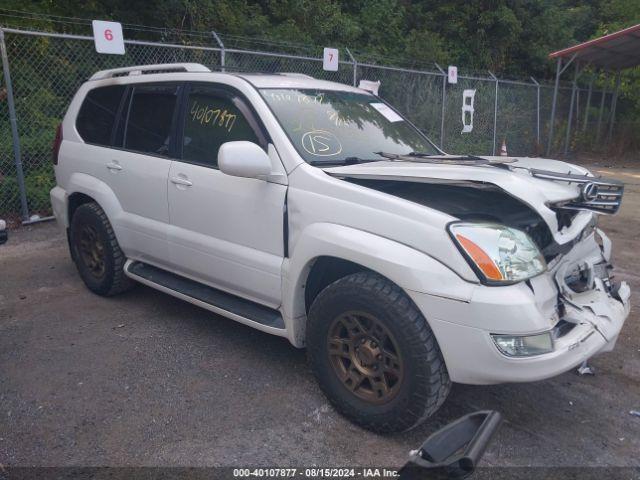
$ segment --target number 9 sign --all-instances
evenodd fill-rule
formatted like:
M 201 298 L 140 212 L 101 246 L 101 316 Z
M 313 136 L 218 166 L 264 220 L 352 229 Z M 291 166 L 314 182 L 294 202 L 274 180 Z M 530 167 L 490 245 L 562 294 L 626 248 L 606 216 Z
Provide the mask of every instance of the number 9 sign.
M 125 49 L 121 23 L 95 20 L 92 23 L 95 47 L 98 53 L 113 54 L 117 54 L 121 55 L 125 54 Z

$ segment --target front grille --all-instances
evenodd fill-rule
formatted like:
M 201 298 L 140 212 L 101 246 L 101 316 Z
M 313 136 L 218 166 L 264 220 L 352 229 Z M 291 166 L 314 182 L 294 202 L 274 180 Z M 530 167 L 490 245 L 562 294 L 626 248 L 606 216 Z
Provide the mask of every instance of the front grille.
M 624 184 L 616 180 L 605 180 L 600 177 L 594 177 L 569 173 L 565 174 L 542 170 L 530 169 L 532 176 L 542 179 L 563 182 L 570 184 L 574 183 L 580 185 L 581 194 L 578 198 L 556 206 L 561 208 L 575 210 L 587 210 L 605 214 L 616 214 L 620 207 L 624 190 Z

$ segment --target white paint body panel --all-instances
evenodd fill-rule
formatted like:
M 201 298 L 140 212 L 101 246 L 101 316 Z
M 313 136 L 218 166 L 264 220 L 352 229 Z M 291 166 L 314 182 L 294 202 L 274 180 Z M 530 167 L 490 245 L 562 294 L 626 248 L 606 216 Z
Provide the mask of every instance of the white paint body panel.
M 281 311 L 286 328 L 276 332 L 219 309 L 213 311 L 271 333 L 285 336 L 296 346 L 304 346 L 306 318 L 304 291 L 310 270 L 318 257 L 329 256 L 354 262 L 389 278 L 412 298 L 435 333 L 453 381 L 475 384 L 538 380 L 564 372 L 598 352 L 611 350 L 629 310 L 628 297 L 618 302 L 600 288 L 574 297 L 569 313 L 579 325 L 557 345 L 553 353 L 522 359 L 504 357 L 493 344 L 489 333 L 524 334 L 548 331 L 558 319 L 555 310 L 558 293 L 556 274 L 566 263 L 607 261 L 611 246 L 603 252 L 590 235 L 579 243 L 548 271 L 526 283 L 500 287 L 483 286 L 447 234 L 446 225 L 456 219 L 448 214 L 342 180 L 338 177 L 379 178 L 425 182 L 483 182 L 495 184 L 539 212 L 560 245 L 575 240 L 592 218 L 591 212 L 580 212 L 571 227 L 558 232 L 555 216 L 546 204 L 577 197 L 577 187 L 534 178 L 525 171 L 510 172 L 493 167 L 449 166 L 403 162 L 379 162 L 323 170 L 304 163 L 255 87 L 316 88 L 364 92 L 352 87 L 298 76 L 242 75 L 190 72 L 109 78 L 84 83 L 72 102 L 63 122 L 63 140 L 56 172 L 57 186 L 50 192 L 54 211 L 62 228 L 68 227 L 68 197 L 78 192 L 89 196 L 101 205 L 109 217 L 121 247 L 130 260 L 141 260 Z M 225 175 L 221 171 L 181 162 L 86 145 L 75 131 L 75 119 L 86 92 L 95 86 L 162 81 L 193 81 L 223 84 L 239 89 L 256 112 L 272 140 L 268 150 L 273 172 L 263 180 Z M 518 159 L 512 166 L 533 167 L 560 172 L 588 173 L 580 167 L 547 159 Z M 285 200 L 287 205 L 288 237 L 283 233 Z M 111 171 L 105 164 L 118 161 L 123 170 Z M 171 178 L 189 179 L 191 187 L 171 182 Z M 199 304 L 183 295 L 177 297 Z
M 281 267 L 283 256 L 283 209 L 286 186 L 255 179 L 228 176 L 216 169 L 176 161 L 172 163 L 169 178 L 182 177 L 194 183 L 189 187 L 173 184 L 170 180 L 168 189 L 170 223 L 169 234 L 171 267 L 177 272 L 224 290 L 273 307 L 279 307 L 281 298 Z

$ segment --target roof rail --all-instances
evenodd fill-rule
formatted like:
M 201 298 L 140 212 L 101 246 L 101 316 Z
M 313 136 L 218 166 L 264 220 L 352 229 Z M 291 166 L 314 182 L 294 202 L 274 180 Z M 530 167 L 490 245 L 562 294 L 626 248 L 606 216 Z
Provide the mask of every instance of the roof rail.
M 292 72 L 279 72 L 279 76 L 280 75 L 289 77 L 300 78 L 314 79 L 315 78 L 307 74 Z
M 202 64 L 194 63 L 169 63 L 165 64 L 142 65 L 111 69 L 99 71 L 93 74 L 90 78 L 90 80 L 98 80 L 123 76 L 141 75 L 146 72 L 151 73 L 189 72 L 207 73 L 212 71 Z

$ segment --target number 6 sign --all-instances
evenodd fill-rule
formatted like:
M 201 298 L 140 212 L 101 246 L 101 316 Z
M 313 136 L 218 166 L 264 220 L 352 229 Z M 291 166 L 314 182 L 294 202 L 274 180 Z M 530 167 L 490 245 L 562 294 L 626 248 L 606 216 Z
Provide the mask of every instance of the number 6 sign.
M 97 20 L 93 20 L 92 23 L 95 47 L 98 53 L 116 54 L 125 55 L 125 49 L 121 23 L 115 22 L 103 21 Z

